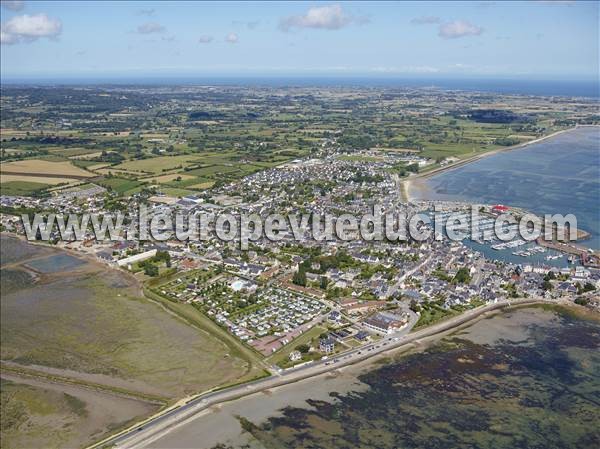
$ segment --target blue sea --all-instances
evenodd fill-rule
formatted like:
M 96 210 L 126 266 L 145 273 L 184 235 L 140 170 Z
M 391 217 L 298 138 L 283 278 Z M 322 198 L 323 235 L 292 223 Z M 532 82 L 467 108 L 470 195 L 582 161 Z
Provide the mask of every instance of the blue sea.
M 384 76 L 281 76 L 253 75 L 239 76 L 225 75 L 221 76 L 191 75 L 152 75 L 136 76 L 129 74 L 125 75 L 111 75 L 81 78 L 69 76 L 57 77 L 2 77 L 2 84 L 7 85 L 159 85 L 218 85 L 272 87 L 354 87 L 414 88 L 432 88 L 444 90 L 453 90 L 541 96 L 558 96 L 600 98 L 600 83 L 598 79 L 575 79 L 571 80 L 539 79 L 475 78 L 438 77 L 424 76 L 419 78 Z
M 417 199 L 455 200 L 491 204 L 504 204 L 523 208 L 540 215 L 549 214 L 574 214 L 577 218 L 578 227 L 591 233 L 591 239 L 580 242 L 591 248 L 600 249 L 600 127 L 582 127 L 541 142 L 516 150 L 499 153 L 436 175 L 424 181 L 424 186 L 412 195 Z

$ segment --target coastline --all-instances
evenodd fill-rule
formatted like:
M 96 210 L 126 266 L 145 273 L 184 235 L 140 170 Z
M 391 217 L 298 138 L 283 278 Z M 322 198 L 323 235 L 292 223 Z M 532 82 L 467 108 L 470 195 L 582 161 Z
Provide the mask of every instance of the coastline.
M 83 252 L 70 248 L 32 241 L 28 240 L 24 235 L 14 233 L 6 231 L 1 231 L 0 235 L 4 237 L 14 238 L 28 244 L 58 252 L 62 251 L 67 254 L 88 263 L 93 267 L 99 270 L 108 269 L 106 270 L 117 272 L 130 280 L 132 287 L 136 288 L 136 293 L 140 296 L 144 296 L 142 282 L 133 274 L 126 270 L 122 270 L 114 266 L 109 265 L 100 261 L 92 254 Z M 31 272 L 39 275 L 41 274 L 29 268 Z
M 496 154 L 523 149 L 531 145 L 536 144 L 568 132 L 574 131 L 580 128 L 595 127 L 600 127 L 599 125 L 577 125 L 574 127 L 560 130 L 532 140 L 503 148 L 496 149 L 483 153 L 468 157 L 454 163 L 449 164 L 445 166 L 436 168 L 430 171 L 410 176 L 405 179 L 400 181 L 400 188 L 402 201 L 409 203 L 414 201 L 414 195 L 410 195 L 414 188 L 419 188 L 416 184 L 423 180 L 460 167 Z
M 333 370 L 321 362 L 312 366 L 310 372 L 297 372 L 287 378 L 272 377 L 199 396 L 184 405 L 166 410 L 128 429 L 95 444 L 90 449 L 109 444 L 117 445 L 124 449 L 148 445 L 189 422 L 204 416 L 210 411 L 214 411 L 244 398 L 260 393 L 269 395 L 274 389 L 290 386 L 310 380 L 319 379 L 323 380 L 349 371 L 368 368 L 374 363 L 381 363 L 393 355 L 420 348 L 425 344 L 488 316 L 492 313 L 516 307 L 540 304 L 557 304 L 568 305 L 563 301 L 550 301 L 539 298 L 523 298 L 519 300 L 505 301 L 485 305 L 458 316 L 446 319 L 408 334 L 400 341 L 371 353 L 342 362 Z
M 246 383 L 239 387 L 242 392 L 219 401 L 210 402 L 206 408 L 203 407 L 198 411 L 190 416 L 183 416 L 181 420 L 173 423 L 173 427 L 169 426 L 165 429 L 158 429 L 159 434 L 150 435 L 150 440 L 155 441 L 154 436 L 161 437 L 192 420 L 212 415 L 214 411 L 231 404 L 235 404 L 242 398 L 256 394 L 270 395 L 273 391 L 288 385 L 292 387 L 296 384 L 312 381 L 318 383 L 331 378 L 354 376 L 355 370 L 370 369 L 379 363 L 385 363 L 391 356 L 400 356 L 413 351 L 420 351 L 426 348 L 430 344 L 449 334 L 454 333 L 492 315 L 498 314 L 505 310 L 510 310 L 516 307 L 528 307 L 537 304 L 549 304 L 546 300 L 532 299 L 503 304 L 497 304 L 486 306 L 478 310 L 474 308 L 473 313 L 442 321 L 433 325 L 415 332 L 404 342 L 396 347 L 390 346 L 388 350 L 373 354 L 373 356 L 357 360 L 354 364 L 342 365 L 333 371 L 318 373 L 314 376 L 309 373 L 306 377 L 302 377 L 285 382 L 280 383 L 273 379 L 273 384 L 254 390 L 252 382 Z M 53 248 L 58 251 L 64 251 L 87 260 L 93 260 L 93 256 L 81 253 L 76 250 L 31 242 L 21 238 L 25 242 L 44 247 Z M 572 304 L 560 301 L 551 303 L 572 307 Z M 95 260 L 95 265 L 115 269 L 107 266 Z M 2 233 L 16 238 L 20 237 L 7 233 Z M 136 428 L 146 424 L 138 423 Z M 178 404 L 185 403 L 185 398 Z M 159 416 L 166 411 L 159 412 Z M 145 444 L 152 441 L 144 441 Z
M 243 432 L 237 417 L 248 418 L 255 423 L 262 422 L 269 416 L 279 416 L 286 407 L 312 408 L 307 400 L 335 402 L 336 398 L 330 394 L 333 390 L 341 395 L 351 391 L 365 390 L 365 385 L 357 378 L 361 375 L 391 362 L 396 362 L 409 355 L 423 352 L 443 339 L 453 335 L 459 335 L 476 325 L 481 321 L 519 310 L 542 307 L 564 308 L 578 314 L 580 306 L 564 303 L 554 303 L 536 302 L 529 304 L 516 305 L 488 311 L 480 314 L 463 323 L 432 335 L 424 336 L 402 346 L 385 351 L 362 361 L 311 377 L 257 391 L 249 391 L 245 394 L 219 403 L 212 403 L 206 407 L 146 436 L 141 435 L 125 442 L 120 447 L 144 447 L 155 448 L 186 445 L 197 435 L 198 429 L 230 428 L 226 431 L 219 431 L 203 442 L 207 448 L 219 443 L 232 444 L 240 444 L 248 435 Z

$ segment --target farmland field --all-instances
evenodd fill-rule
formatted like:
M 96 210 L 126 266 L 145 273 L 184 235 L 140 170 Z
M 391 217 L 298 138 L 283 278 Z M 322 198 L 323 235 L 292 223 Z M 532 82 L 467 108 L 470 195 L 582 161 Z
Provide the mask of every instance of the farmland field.
M 102 152 L 90 152 L 88 153 L 84 153 L 76 155 L 70 155 L 69 158 L 73 160 L 84 160 L 89 159 L 96 158 L 102 155 Z
M 138 181 L 129 179 L 114 177 L 105 178 L 98 182 L 98 184 L 117 193 L 122 194 L 127 192 L 132 191 L 142 186 L 144 184 Z
M 0 171 L 12 174 L 35 175 L 50 175 L 59 177 L 60 176 L 67 178 L 71 177 L 75 178 L 80 177 L 93 177 L 94 174 L 77 167 L 67 161 L 59 162 L 54 162 L 46 160 L 34 159 L 29 159 L 20 161 L 8 162 L 0 164 Z
M 49 187 L 51 183 L 34 182 L 6 179 L 12 177 L 9 175 L 0 175 L 0 192 L 2 195 L 17 196 L 29 196 L 37 192 L 43 191 Z M 55 178 L 49 178 L 55 181 Z
M 31 176 L 19 174 L 6 174 L 0 173 L 0 182 L 1 184 L 17 182 L 36 184 L 52 185 L 56 185 L 60 184 L 80 182 L 79 180 L 63 177 L 51 177 L 46 175 L 36 176 Z M 6 186 L 2 186 L 3 189 Z
M 211 181 L 205 181 L 207 182 L 203 182 L 189 186 L 190 189 L 195 189 L 202 190 L 207 189 L 213 186 L 215 182 Z
M 209 166 L 187 171 L 186 173 L 198 176 L 207 176 L 238 171 L 238 168 L 232 166 L 218 165 Z
M 181 188 L 173 187 L 166 187 L 161 189 L 162 193 L 163 193 L 170 196 L 178 197 L 182 197 L 196 194 L 197 192 L 193 190 Z
M 183 180 L 196 179 L 194 176 L 185 174 L 180 174 L 176 173 L 174 174 L 170 174 L 147 178 L 147 180 L 154 182 L 161 183 L 166 183 L 174 181 L 180 178 Z
M 54 155 L 62 156 L 66 158 L 74 158 L 87 155 L 88 157 L 93 154 L 97 154 L 101 153 L 96 150 L 83 148 L 61 148 L 57 149 L 49 149 L 49 152 Z
M 179 167 L 183 168 L 191 165 L 201 160 L 201 157 L 196 155 L 181 155 L 177 156 L 163 156 L 139 160 L 133 160 L 122 163 L 114 167 L 117 169 L 123 169 L 129 171 L 145 172 L 149 173 L 158 174 L 162 172 L 175 169 Z

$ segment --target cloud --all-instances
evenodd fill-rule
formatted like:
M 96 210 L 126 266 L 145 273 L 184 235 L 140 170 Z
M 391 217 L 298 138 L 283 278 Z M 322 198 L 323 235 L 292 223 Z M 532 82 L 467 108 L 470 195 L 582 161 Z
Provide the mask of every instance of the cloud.
M 225 37 L 225 41 L 229 43 L 234 44 L 239 42 L 239 38 L 237 34 L 235 33 L 230 33 Z
M 467 21 L 460 20 L 456 20 L 456 21 L 444 23 L 439 26 L 439 36 L 446 39 L 452 39 L 464 37 L 469 36 L 477 36 L 482 34 L 483 30 L 481 27 L 474 25 Z
M 137 33 L 141 34 L 145 34 L 162 33 L 166 31 L 166 28 L 158 23 L 154 22 L 147 22 L 137 27 Z
M 155 11 L 154 9 L 140 9 L 136 11 L 136 15 L 141 16 L 147 16 L 149 17 L 154 15 Z
M 1 6 L 6 9 L 12 11 L 21 11 L 25 6 L 25 2 L 21 0 L 2 0 L 1 2 Z
M 207 44 L 212 42 L 213 41 L 213 37 L 208 35 L 203 35 L 199 38 L 198 42 L 202 44 Z
M 439 17 L 435 16 L 420 16 L 422 17 L 413 18 L 411 21 L 412 24 L 422 25 L 427 24 L 437 24 L 441 23 L 441 19 Z
M 176 39 L 177 38 L 173 35 L 169 35 L 171 36 L 165 36 L 161 37 L 161 40 L 167 42 L 174 42 Z
M 60 20 L 48 17 L 46 14 L 40 14 L 15 16 L 2 24 L 0 31 L 0 43 L 9 45 L 24 42 L 32 42 L 44 37 L 50 39 L 54 39 L 58 37 L 62 31 L 62 24 Z
M 16 44 L 19 40 L 18 36 L 7 33 L 3 30 L 0 30 L 0 44 L 3 45 L 9 45 Z
M 337 30 L 347 26 L 353 23 L 360 24 L 366 23 L 369 21 L 368 17 L 355 17 L 343 11 L 342 7 L 338 4 L 310 8 L 305 15 L 297 15 L 285 17 L 280 20 L 279 28 L 285 32 L 295 29 L 309 28 L 331 30 Z

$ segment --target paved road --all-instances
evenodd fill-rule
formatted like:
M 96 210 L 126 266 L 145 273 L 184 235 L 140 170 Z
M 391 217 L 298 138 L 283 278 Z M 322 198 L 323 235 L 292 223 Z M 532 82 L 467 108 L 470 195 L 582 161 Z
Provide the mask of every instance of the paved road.
M 546 301 L 541 298 L 531 298 L 522 300 L 502 301 L 470 310 L 458 316 L 409 334 L 408 329 L 398 335 L 394 334 L 376 342 L 333 356 L 329 359 L 318 361 L 298 367 L 282 371 L 279 376 L 265 378 L 217 391 L 206 393 L 191 400 L 185 404 L 168 410 L 150 419 L 136 427 L 125 431 L 99 443 L 92 447 L 114 446 L 120 449 L 128 449 L 141 448 L 170 431 L 175 425 L 194 416 L 209 407 L 219 403 L 226 402 L 265 390 L 284 385 L 332 371 L 367 359 L 384 352 L 417 342 L 421 339 L 441 333 L 461 325 L 487 312 L 511 305 L 528 304 Z

